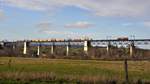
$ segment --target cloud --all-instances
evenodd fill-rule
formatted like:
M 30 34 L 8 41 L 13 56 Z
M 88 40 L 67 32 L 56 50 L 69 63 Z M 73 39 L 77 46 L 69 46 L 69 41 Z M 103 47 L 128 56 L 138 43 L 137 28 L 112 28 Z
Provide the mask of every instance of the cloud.
M 74 35 L 75 33 L 67 31 L 44 31 L 45 33 L 49 34 L 53 34 L 56 35 L 54 34 L 61 35 Z
M 79 32 L 65 31 L 57 31 L 53 30 L 55 31 L 44 31 L 44 33 L 51 35 L 57 35 L 64 36 L 70 38 L 83 38 L 87 37 L 90 38 L 94 37 L 95 34 L 91 33 L 80 32 L 79 34 Z
M 93 24 L 85 21 L 79 21 L 79 22 L 68 24 L 65 25 L 66 28 L 88 28 L 93 26 Z
M 40 29 L 39 30 L 39 32 L 47 31 L 53 27 L 53 24 L 51 22 L 47 21 L 42 21 L 44 22 L 38 22 L 40 23 L 36 24 L 36 28 Z
M 21 8 L 32 10 L 45 11 L 51 11 L 51 12 L 55 11 L 64 7 L 69 7 L 71 6 L 79 8 L 87 11 L 93 14 L 93 15 L 102 16 L 108 16 L 125 17 L 123 16 L 130 17 L 134 17 L 143 16 L 144 18 L 145 14 L 147 17 L 150 13 L 149 11 L 150 5 L 150 0 L 1 0 L 5 5 L 12 6 L 16 7 Z
M 123 23 L 120 25 L 125 26 L 128 27 L 126 26 L 131 26 L 135 24 L 136 23 L 127 22 L 129 23 Z
M 143 25 L 146 27 L 150 27 L 150 21 L 147 21 L 143 22 Z
M 64 5 L 63 4 L 58 2 L 54 0 L 1 0 L 1 4 L 2 3 L 7 6 L 13 7 L 20 8 L 28 10 L 39 11 L 46 11 L 53 12 L 60 8 L 62 8 Z
M 45 7 L 43 3 L 39 3 L 41 2 L 37 0 L 38 1 L 34 0 L 3 0 L 0 2 L 2 2 L 6 5 L 15 7 L 27 9 L 32 10 L 46 10 L 46 5 Z
M 82 32 L 78 33 L 80 32 L 65 31 L 57 30 L 60 29 L 60 25 L 57 24 L 51 23 L 53 22 L 45 21 L 41 21 L 43 22 L 38 22 L 40 23 L 36 24 L 36 28 L 38 28 L 38 32 L 50 35 L 54 37 L 57 36 L 63 36 L 69 38 L 78 38 L 93 37 L 94 35 L 95 34 L 84 32 Z M 68 28 L 88 28 L 94 25 L 90 23 L 85 21 L 80 21 L 75 23 L 65 25 L 61 25 L 62 26 L 64 26 Z
M 4 19 L 5 17 L 4 11 L 0 10 L 0 20 Z
M 68 32 L 61 32 L 53 31 L 51 30 L 60 29 L 60 28 L 58 27 L 63 26 L 63 25 L 54 24 L 54 23 L 47 21 L 41 21 L 43 22 L 39 22 L 38 25 L 37 23 L 35 27 L 38 29 L 38 32 L 43 32 L 47 33 L 51 34 L 49 33 L 54 34 L 65 34 L 76 35 L 74 33 Z M 75 23 L 69 24 L 64 25 L 65 28 L 88 28 L 93 26 L 93 24 L 85 21 L 80 21 Z

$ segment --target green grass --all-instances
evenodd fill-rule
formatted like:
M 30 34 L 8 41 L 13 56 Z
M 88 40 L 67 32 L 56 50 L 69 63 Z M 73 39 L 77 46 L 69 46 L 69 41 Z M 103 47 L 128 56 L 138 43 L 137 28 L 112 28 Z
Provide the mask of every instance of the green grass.
M 123 81 L 124 79 L 124 66 L 123 61 L 108 61 L 88 60 L 78 60 L 58 59 L 50 59 L 30 58 L 13 58 L 1 57 L 0 60 L 0 79 L 3 80 L 9 80 L 13 82 L 13 80 L 29 80 L 27 81 L 34 80 L 38 80 L 38 81 L 42 80 L 47 81 L 52 80 L 50 81 L 63 80 L 70 81 L 72 82 L 77 80 L 84 81 L 89 81 L 108 80 L 112 80 Z M 146 81 L 150 81 L 150 61 L 130 61 L 128 62 L 129 66 L 129 76 L 130 80 L 136 80 L 140 79 Z M 11 62 L 8 61 L 12 60 L 11 61 Z

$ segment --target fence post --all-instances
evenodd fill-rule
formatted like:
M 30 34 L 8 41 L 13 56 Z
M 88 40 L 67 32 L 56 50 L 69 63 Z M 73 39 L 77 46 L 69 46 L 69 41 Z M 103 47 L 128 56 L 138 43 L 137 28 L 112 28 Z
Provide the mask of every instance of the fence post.
M 128 71 L 128 62 L 127 64 L 128 60 L 126 59 L 125 58 L 124 63 L 125 75 L 125 80 L 126 84 L 129 84 Z

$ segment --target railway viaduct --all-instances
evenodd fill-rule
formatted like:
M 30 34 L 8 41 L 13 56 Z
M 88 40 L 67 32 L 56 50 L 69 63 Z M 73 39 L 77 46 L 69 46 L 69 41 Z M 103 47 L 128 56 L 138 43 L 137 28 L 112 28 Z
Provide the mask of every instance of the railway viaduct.
M 66 48 L 66 56 L 69 56 L 70 49 L 73 45 L 74 46 L 82 47 L 85 54 L 88 55 L 88 51 L 90 47 L 99 47 L 103 46 L 105 47 L 108 54 L 109 54 L 109 52 L 111 48 L 111 46 L 124 46 L 128 48 L 129 48 L 130 54 L 130 56 L 132 56 L 134 52 L 135 47 L 139 45 L 150 45 L 150 39 L 142 39 L 126 40 L 120 40 L 113 39 L 109 40 L 38 40 L 34 41 L 36 40 L 32 40 L 16 41 L 11 42 L 7 41 L 0 41 L 1 45 L 6 46 L 12 46 L 14 49 L 16 44 L 17 45 L 18 45 L 18 41 L 23 47 L 23 51 L 22 52 L 25 56 L 27 53 L 29 45 L 31 48 L 32 46 L 37 47 L 37 55 L 40 55 L 40 47 L 43 46 L 48 46 L 52 47 L 50 49 L 51 54 L 55 54 L 53 53 L 58 50 L 55 49 L 56 46 L 65 46 Z

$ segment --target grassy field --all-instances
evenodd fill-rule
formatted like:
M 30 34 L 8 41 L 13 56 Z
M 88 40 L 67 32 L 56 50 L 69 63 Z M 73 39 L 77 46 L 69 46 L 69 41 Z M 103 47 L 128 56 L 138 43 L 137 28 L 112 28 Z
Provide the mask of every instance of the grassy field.
M 35 84 L 39 83 L 46 84 L 51 83 L 60 84 L 65 83 L 63 84 L 70 83 L 74 84 L 87 83 L 91 83 L 99 84 L 106 83 L 107 81 L 108 84 L 111 83 L 113 84 L 113 82 L 122 83 L 124 80 L 124 66 L 123 61 L 108 61 L 88 60 L 79 60 L 59 59 L 51 59 L 31 58 L 13 58 L 1 57 L 0 60 L 0 84 L 5 83 L 21 84 L 26 84 L 31 83 Z M 136 82 L 141 80 L 145 82 L 150 82 L 150 61 L 130 61 L 128 62 L 129 66 L 129 78 L 132 83 Z

